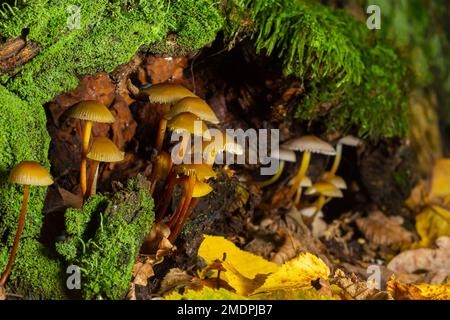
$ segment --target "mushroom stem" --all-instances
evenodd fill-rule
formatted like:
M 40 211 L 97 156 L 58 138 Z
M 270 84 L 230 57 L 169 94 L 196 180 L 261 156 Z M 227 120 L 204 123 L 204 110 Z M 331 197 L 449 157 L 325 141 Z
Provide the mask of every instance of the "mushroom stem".
M 275 174 L 269 179 L 264 181 L 258 182 L 256 182 L 256 185 L 260 186 L 262 188 L 266 187 L 274 183 L 278 180 L 282 173 L 285 165 L 285 161 L 280 160 L 278 168 Z
M 161 151 L 163 143 L 167 125 L 167 120 L 163 117 L 162 117 L 159 122 L 157 137 L 155 145 L 155 147 L 159 153 Z
M 168 239 L 169 241 L 173 242 L 176 238 L 181 230 L 182 227 L 186 219 L 186 216 L 191 202 L 195 184 L 196 182 L 196 176 L 194 175 L 190 175 L 189 177 L 187 186 L 186 191 L 180 204 L 182 208 L 179 213 L 178 217 L 175 217 L 176 221 L 175 222 L 175 227 L 173 231 L 171 233 Z
M 340 143 L 338 143 L 336 147 L 336 153 L 333 164 L 329 172 L 328 177 L 331 177 L 335 175 L 338 169 L 339 165 L 341 161 L 342 155 L 343 145 Z
M 171 234 L 169 237 L 170 238 L 169 241 L 174 242 L 178 237 L 181 232 L 182 228 L 186 222 L 194 208 L 196 207 L 199 201 L 199 198 L 192 198 L 184 215 L 183 219 L 180 224 L 177 224 L 175 229 Z
M 164 217 L 170 204 L 170 202 L 172 198 L 173 191 L 177 182 L 177 176 L 173 169 L 172 171 L 171 169 L 165 189 L 163 190 L 164 194 L 163 195 L 163 199 L 161 203 L 161 205 L 158 209 L 157 218 L 157 222 L 160 222 Z
M 22 206 L 19 218 L 18 228 L 17 229 L 9 259 L 5 270 L 0 279 L 0 287 L 3 287 L 11 271 L 14 262 L 22 232 L 25 219 L 26 212 L 27 206 L 30 190 L 30 185 L 24 185 L 24 192 Z
M 326 198 L 324 195 L 320 195 L 318 199 L 314 202 L 315 211 L 309 218 L 305 219 L 305 223 L 308 225 L 312 224 L 314 220 L 317 215 L 322 210 L 323 206 L 327 203 Z
M 155 160 L 153 163 L 153 166 L 150 179 L 150 195 L 153 196 L 157 183 L 160 180 L 161 176 L 161 172 L 159 171 L 163 170 L 159 167 L 161 166 L 160 162 L 159 162 Z M 170 173 L 172 168 L 172 162 L 171 159 L 168 165 L 168 170 L 166 171 Z
M 304 151 L 301 164 L 299 168 L 298 172 L 292 184 L 290 193 L 291 195 L 296 194 L 294 202 L 295 205 L 298 205 L 300 201 L 301 195 L 301 182 L 305 176 L 307 170 L 309 166 L 311 156 L 311 152 L 309 151 Z
M 162 148 L 165 134 L 167 126 L 167 120 L 165 116 L 170 110 L 170 104 L 163 104 L 158 129 L 155 145 L 155 149 L 156 148 L 158 152 L 160 152 Z
M 83 134 L 82 149 L 81 154 L 80 175 L 80 185 L 82 196 L 86 195 L 87 189 L 87 185 L 86 181 L 87 171 L 86 166 L 87 168 L 87 161 L 86 156 L 88 152 L 89 146 L 90 137 L 92 129 L 92 121 L 86 120 Z
M 90 175 L 89 180 L 89 189 L 87 193 L 87 195 L 92 196 L 96 194 L 97 182 L 98 178 L 99 166 L 100 162 L 94 160 L 92 163 Z

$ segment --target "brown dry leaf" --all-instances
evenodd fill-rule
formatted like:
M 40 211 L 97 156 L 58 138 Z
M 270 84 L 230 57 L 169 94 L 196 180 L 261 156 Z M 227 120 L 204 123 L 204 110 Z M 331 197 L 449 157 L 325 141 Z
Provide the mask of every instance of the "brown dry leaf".
M 165 276 L 161 283 L 159 293 L 161 296 L 165 295 L 174 290 L 188 286 L 194 278 L 194 277 L 188 274 L 184 271 L 178 268 L 174 268 L 169 270 L 169 271 Z
M 71 208 L 76 208 L 78 209 L 82 207 L 83 203 L 83 198 L 79 195 L 74 194 L 64 189 L 65 188 L 58 187 L 58 191 L 60 195 L 65 206 Z
M 391 270 L 400 275 L 405 274 L 414 274 L 420 271 L 427 271 L 426 279 L 431 283 L 436 284 L 444 283 L 450 281 L 450 237 L 442 237 L 437 239 L 436 243 L 438 247 L 437 249 L 419 249 L 406 251 L 401 253 L 391 260 L 387 267 Z
M 331 283 L 337 285 L 343 292 L 342 297 L 343 299 L 368 300 L 391 300 L 392 298 L 389 293 L 372 288 L 368 288 L 368 283 L 359 279 L 355 274 L 347 275 L 341 270 L 337 269 L 332 279 L 331 278 Z
M 140 262 L 138 262 L 134 265 L 133 272 L 134 277 L 133 284 L 139 285 L 142 286 L 147 286 L 148 284 L 148 279 L 154 276 L 153 266 L 147 259 L 144 263 Z
M 166 225 L 162 223 L 155 223 L 143 243 L 141 250 L 142 253 L 147 254 L 155 254 L 157 250 L 158 250 L 160 246 L 160 242 L 165 238 L 166 239 L 169 237 L 170 233 L 170 228 Z
M 131 282 L 129 285 L 129 289 L 125 299 L 128 300 L 137 300 L 136 295 L 135 288 L 135 284 Z
M 410 232 L 404 229 L 400 220 L 395 217 L 387 217 L 380 211 L 372 211 L 367 218 L 360 218 L 356 219 L 356 223 L 366 239 L 378 245 L 395 246 L 401 246 L 412 242 L 413 236 Z
M 297 256 L 300 251 L 302 246 L 299 240 L 293 235 L 291 231 L 284 228 L 282 228 L 279 233 L 284 238 L 284 242 L 273 257 L 272 257 L 271 261 L 281 266 L 284 263 L 288 261 Z
M 395 279 L 391 279 L 388 283 L 388 292 L 397 300 L 450 300 L 450 283 L 444 284 L 411 284 L 403 283 Z

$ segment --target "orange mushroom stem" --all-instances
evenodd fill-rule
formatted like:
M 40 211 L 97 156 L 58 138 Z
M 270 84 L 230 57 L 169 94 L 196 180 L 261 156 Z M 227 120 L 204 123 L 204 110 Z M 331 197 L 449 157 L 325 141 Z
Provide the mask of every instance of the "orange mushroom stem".
M 10 182 L 20 184 L 24 186 L 23 191 L 23 198 L 18 225 L 10 255 L 7 265 L 0 279 L 0 288 L 3 288 L 8 278 L 15 260 L 15 258 L 18 248 L 24 225 L 28 200 L 30 192 L 30 185 L 41 186 L 47 186 L 52 184 L 53 180 L 47 170 L 38 163 L 33 161 L 23 161 L 12 169 L 9 179 Z

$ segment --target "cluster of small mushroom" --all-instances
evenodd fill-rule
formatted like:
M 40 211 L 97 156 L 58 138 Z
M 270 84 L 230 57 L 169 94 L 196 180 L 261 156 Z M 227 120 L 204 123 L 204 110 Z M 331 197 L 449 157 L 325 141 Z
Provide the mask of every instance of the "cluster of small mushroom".
M 171 230 L 168 240 L 173 241 L 177 238 L 189 216 L 198 203 L 199 199 L 209 194 L 213 189 L 207 180 L 217 177 L 213 168 L 214 160 L 218 154 L 225 152 L 239 154 L 243 152 L 241 148 L 233 142 L 221 131 L 221 139 L 212 140 L 207 123 L 218 126 L 219 121 L 215 113 L 206 102 L 187 89 L 177 84 L 164 83 L 154 85 L 141 91 L 140 96 L 147 96 L 151 103 L 161 105 L 160 120 L 155 145 L 158 153 L 153 162 L 150 192 L 154 193 L 158 182 L 164 184 L 157 198 L 157 222 L 162 222 L 166 217 L 168 209 L 172 199 L 172 194 L 178 184 L 183 190 L 183 195 L 178 204 L 176 209 L 166 223 Z M 167 129 L 182 136 L 182 140 L 173 148 L 177 148 L 174 156 L 163 150 L 164 137 Z M 194 135 L 201 139 L 201 150 L 195 150 L 194 146 L 189 147 Z M 192 160 L 187 162 L 179 161 L 188 158 Z M 201 130 L 195 130 L 196 124 Z M 200 158 L 200 162 L 192 161 Z
M 302 159 L 297 173 L 293 179 L 289 182 L 290 188 L 278 204 L 288 204 L 292 199 L 295 206 L 299 207 L 303 189 L 306 188 L 305 195 L 312 196 L 317 196 L 317 200 L 311 205 L 302 206 L 301 210 L 302 214 L 312 220 L 320 213 L 324 205 L 333 198 L 340 198 L 344 196 L 341 190 L 345 190 L 348 186 L 342 177 L 336 175 L 342 156 L 343 145 L 355 147 L 361 145 L 362 141 L 355 137 L 349 135 L 342 138 L 337 142 L 336 149 L 330 144 L 312 135 L 307 135 L 286 141 L 280 146 L 279 151 L 270 155 L 279 160 L 280 164 L 276 173 L 271 179 L 258 183 L 262 187 L 268 186 L 276 182 L 283 172 L 285 162 L 296 162 L 296 156 L 295 152 L 303 152 Z M 320 154 L 330 156 L 335 156 L 334 161 L 330 170 L 322 174 L 317 182 L 313 184 L 307 175 L 307 171 L 310 163 L 312 153 Z
M 99 137 L 93 140 L 91 147 L 89 149 L 91 137 L 92 126 L 94 122 L 101 123 L 115 123 L 115 118 L 105 105 L 97 101 L 91 100 L 79 102 L 68 111 L 68 117 L 78 119 L 84 122 L 84 131 L 82 137 L 81 159 L 80 172 L 80 184 L 81 194 L 84 199 L 96 193 L 96 189 L 98 177 L 99 166 L 100 162 L 105 162 L 109 163 L 122 161 L 124 158 L 124 152 L 120 151 L 114 143 L 109 139 L 105 137 Z M 92 160 L 88 180 L 87 177 L 87 159 Z

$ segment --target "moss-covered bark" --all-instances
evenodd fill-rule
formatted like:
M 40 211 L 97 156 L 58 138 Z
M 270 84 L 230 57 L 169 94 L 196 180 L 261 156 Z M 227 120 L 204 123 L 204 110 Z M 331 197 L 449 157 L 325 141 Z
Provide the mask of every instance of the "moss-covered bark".
M 123 298 L 127 291 L 136 257 L 145 236 L 149 231 L 154 220 L 153 201 L 148 194 L 149 186 L 141 176 L 128 182 L 128 186 L 115 194 L 111 199 L 98 195 L 91 198 L 81 210 L 69 209 L 66 214 L 66 227 L 68 235 L 68 239 L 57 244 L 57 250 L 64 258 L 67 263 L 79 266 L 82 274 L 81 287 L 82 296 L 87 299 L 99 298 L 118 299 Z

